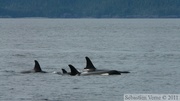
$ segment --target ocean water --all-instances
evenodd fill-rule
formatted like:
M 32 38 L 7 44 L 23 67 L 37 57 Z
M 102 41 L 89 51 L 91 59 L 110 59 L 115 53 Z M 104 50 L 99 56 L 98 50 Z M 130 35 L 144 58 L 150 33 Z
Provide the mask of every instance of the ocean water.
M 180 19 L 56 19 L 34 18 L 25 18 L 21 19 L 0 19 L 0 101 L 123 101 L 124 94 L 179 94 L 180 84 Z M 53 74 L 54 71 L 61 72 L 61 67 L 69 71 L 68 64 L 71 64 L 80 69 L 84 68 L 86 64 L 85 59 L 86 56 L 90 57 L 97 69 L 113 69 L 118 70 L 129 71 L 132 73 L 113 76 L 65 76 Z M 38 60 L 43 70 L 49 72 L 44 74 L 40 73 L 23 74 L 19 73 L 24 70 L 31 70 L 34 66 L 34 60 Z

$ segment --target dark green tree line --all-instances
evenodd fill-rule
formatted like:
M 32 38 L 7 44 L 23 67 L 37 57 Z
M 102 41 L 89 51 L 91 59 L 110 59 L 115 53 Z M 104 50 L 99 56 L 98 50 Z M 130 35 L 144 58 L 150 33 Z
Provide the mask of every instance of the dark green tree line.
M 134 18 L 135 17 L 180 17 L 180 0 L 0 0 L 0 17 L 40 17 L 61 18 L 82 18 L 86 17 L 105 18 L 110 18 L 114 17 L 123 18 L 130 17 Z

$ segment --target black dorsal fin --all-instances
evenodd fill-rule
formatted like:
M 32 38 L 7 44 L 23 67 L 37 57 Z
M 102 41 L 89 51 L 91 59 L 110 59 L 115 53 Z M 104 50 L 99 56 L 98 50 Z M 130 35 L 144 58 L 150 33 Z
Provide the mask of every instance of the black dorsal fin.
M 34 68 L 35 72 L 42 72 L 40 65 L 37 60 L 34 60 L 35 64 Z
M 69 66 L 71 71 L 70 75 L 74 76 L 78 74 L 79 76 L 80 74 L 79 70 L 78 72 L 77 70 L 74 66 L 70 65 L 67 66 Z
M 86 59 L 86 67 L 84 69 L 96 70 L 96 69 L 93 64 L 89 58 L 90 57 L 85 57 Z
M 67 74 L 67 71 L 64 69 L 62 69 L 63 74 Z

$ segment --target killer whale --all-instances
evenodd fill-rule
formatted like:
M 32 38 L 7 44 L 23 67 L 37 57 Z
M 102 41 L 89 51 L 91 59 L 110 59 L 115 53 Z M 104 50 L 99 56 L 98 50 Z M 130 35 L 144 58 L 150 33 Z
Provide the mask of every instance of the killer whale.
M 68 72 L 64 69 L 62 69 L 62 73 L 65 74 L 71 74 Z
M 84 76 L 91 75 L 121 75 L 121 73 L 119 71 L 115 70 L 110 70 L 104 71 L 106 70 L 102 71 L 95 71 L 91 72 L 93 71 L 89 72 L 80 72 L 72 65 L 68 65 L 71 71 L 70 75 L 72 76 L 76 76 L 76 75 L 80 76 L 80 75 Z
M 34 60 L 35 64 L 33 69 L 31 70 L 23 71 L 20 73 L 46 73 L 48 72 L 42 71 L 42 70 L 40 65 L 38 61 L 36 60 Z
M 96 69 L 89 57 L 85 57 L 86 61 L 86 67 L 83 69 L 88 72 L 95 71 L 96 71 Z
M 70 73 L 72 72 L 68 72 L 64 69 L 62 69 L 62 74 L 65 75 L 74 75 Z
M 68 72 L 64 69 L 62 69 L 62 70 L 63 75 L 67 75 L 66 74 L 73 76 L 78 75 L 80 75 L 80 73 L 74 66 L 70 65 L 68 65 L 70 68 L 70 72 Z
M 110 70 L 106 69 L 108 70 L 104 69 L 96 69 L 89 57 L 85 57 L 86 61 L 86 66 L 83 70 L 82 72 L 79 72 L 74 66 L 70 64 L 71 65 L 68 65 L 70 69 L 70 72 L 68 72 L 64 69 L 62 69 L 63 74 L 68 74 L 72 76 L 79 75 L 121 75 L 123 73 L 131 73 L 128 71 L 122 71 L 114 70 Z
M 92 72 L 96 71 L 97 73 L 97 71 L 101 72 L 99 71 L 104 72 L 102 71 L 106 72 L 111 71 L 110 75 L 111 74 L 114 73 L 117 73 L 115 71 L 117 71 L 117 70 L 112 70 L 100 69 L 96 69 L 89 57 L 86 56 L 85 58 L 86 60 L 86 68 L 85 66 L 84 71 L 88 72 Z M 131 73 L 128 71 L 119 71 L 117 72 L 123 73 Z M 112 71 L 114 71 L 114 72 L 112 72 Z

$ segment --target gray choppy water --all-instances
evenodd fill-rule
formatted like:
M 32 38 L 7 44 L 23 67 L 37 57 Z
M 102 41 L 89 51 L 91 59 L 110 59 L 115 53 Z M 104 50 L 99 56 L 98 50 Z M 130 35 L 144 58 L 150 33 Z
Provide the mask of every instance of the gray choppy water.
M 0 96 L 0 100 L 3 101 L 110 101 L 108 100 L 117 101 L 123 101 L 123 94 L 132 94 L 136 93 L 140 94 L 145 93 L 161 94 L 168 93 L 179 93 L 180 85 L 179 76 L 180 78 L 180 72 L 179 68 L 180 64 L 180 19 L 29 19 L 0 19 Z M 92 60 L 95 66 L 100 69 L 107 69 L 128 70 L 132 72 L 130 74 L 118 76 L 73 76 L 75 77 L 58 75 L 51 73 L 54 71 L 61 71 L 61 67 L 68 69 L 68 64 L 72 64 L 78 68 L 83 68 L 85 65 L 85 56 L 89 56 Z M 35 58 L 39 61 L 43 70 L 50 72 L 46 74 L 21 74 L 20 71 L 33 69 Z

